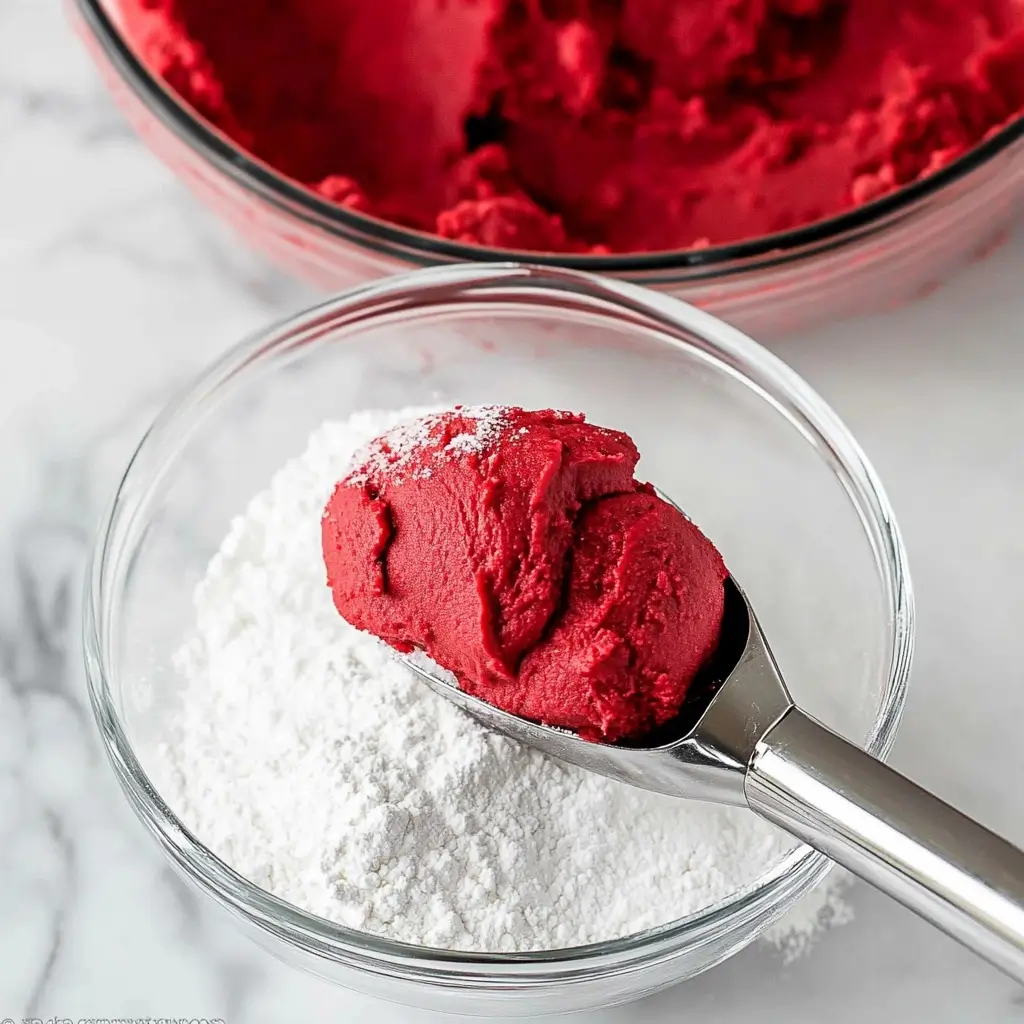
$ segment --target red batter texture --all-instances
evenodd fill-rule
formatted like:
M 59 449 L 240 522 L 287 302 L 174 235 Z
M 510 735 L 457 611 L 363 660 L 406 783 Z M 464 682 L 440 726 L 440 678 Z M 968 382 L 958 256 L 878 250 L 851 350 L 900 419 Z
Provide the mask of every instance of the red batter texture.
M 456 676 L 464 689 L 509 712 L 606 742 L 641 735 L 676 715 L 696 674 L 716 647 L 723 613 L 726 567 L 712 543 L 681 513 L 632 476 L 639 454 L 627 435 L 586 423 L 582 415 L 482 406 L 438 414 L 392 431 L 368 446 L 336 488 L 323 517 L 322 536 L 327 575 L 337 609 L 350 624 L 377 635 L 402 652 L 420 648 Z
M 863 204 L 934 172 L 1024 112 L 1024 0 L 328 0 L 122 0 L 126 30 L 148 65 L 187 101 L 254 155 L 337 203 L 410 227 L 483 245 L 549 252 L 633 252 L 709 246 L 794 228 Z

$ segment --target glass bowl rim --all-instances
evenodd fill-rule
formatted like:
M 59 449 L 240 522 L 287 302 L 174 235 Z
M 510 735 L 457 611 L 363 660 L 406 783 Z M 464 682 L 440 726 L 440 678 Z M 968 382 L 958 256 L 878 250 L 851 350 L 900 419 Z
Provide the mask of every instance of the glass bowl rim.
M 181 142 L 245 191 L 307 224 L 367 250 L 417 266 L 449 262 L 522 262 L 615 275 L 652 275 L 649 282 L 697 282 L 782 266 L 814 253 L 833 251 L 915 212 L 920 205 L 1000 155 L 1024 137 L 1024 114 L 1018 115 L 964 154 L 927 176 L 861 206 L 794 229 L 701 249 L 679 249 L 629 254 L 546 254 L 463 243 L 398 225 L 334 203 L 280 173 L 235 143 L 172 91 L 138 57 L 105 8 L 103 0 L 70 0 L 87 28 L 121 78 L 143 104 Z
M 466 295 L 492 297 L 502 289 L 524 293 L 538 305 L 558 297 L 592 301 L 588 310 L 662 330 L 666 343 L 672 330 L 696 335 L 765 401 L 782 413 L 810 444 L 820 440 L 846 475 L 845 489 L 889 578 L 885 581 L 893 617 L 888 678 L 866 748 L 883 759 L 891 749 L 904 707 L 914 639 L 914 603 L 905 547 L 887 496 L 864 452 L 837 415 L 793 369 L 738 330 L 683 301 L 629 283 L 572 270 L 512 263 L 423 268 L 353 289 L 254 332 L 228 350 L 166 404 L 134 449 L 99 527 L 86 565 L 83 610 L 83 642 L 88 693 L 105 752 L 135 813 L 191 881 L 220 902 L 291 943 L 332 959 L 353 960 L 364 969 L 435 980 L 442 974 L 452 983 L 528 984 L 635 968 L 642 963 L 671 957 L 815 884 L 832 866 L 821 853 L 799 846 L 755 883 L 715 905 L 669 923 L 614 940 L 563 949 L 510 954 L 442 950 L 381 938 L 308 913 L 270 894 L 235 872 L 195 838 L 163 799 L 140 764 L 117 710 L 107 643 L 111 615 L 123 577 L 120 554 L 137 552 L 140 538 L 129 535 L 140 506 L 144 512 L 174 458 L 143 474 L 141 497 L 126 493 L 139 487 L 134 478 L 150 448 L 176 436 L 190 437 L 213 398 L 241 372 L 270 355 L 301 345 L 304 332 L 366 324 L 388 311 L 420 308 Z M 788 403 L 787 407 L 758 384 L 758 376 L 776 387 Z M 121 522 L 124 504 L 131 510 L 127 527 Z

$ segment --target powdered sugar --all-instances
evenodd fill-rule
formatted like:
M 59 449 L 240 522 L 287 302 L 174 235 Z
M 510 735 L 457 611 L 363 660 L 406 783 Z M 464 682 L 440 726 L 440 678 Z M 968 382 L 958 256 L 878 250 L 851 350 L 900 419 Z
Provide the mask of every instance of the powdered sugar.
M 809 953 L 825 930 L 850 923 L 854 916 L 852 907 L 845 899 L 846 891 L 854 878 L 846 869 L 836 866 L 825 882 L 818 885 L 763 934 L 763 939 L 776 947 L 781 953 L 786 964 L 796 961 Z
M 195 594 L 196 626 L 176 658 L 186 686 L 170 742 L 161 750 L 160 783 L 170 803 L 197 837 L 244 876 L 299 907 L 350 926 L 399 940 L 444 948 L 510 952 L 570 946 L 618 937 L 697 912 L 748 886 L 792 849 L 793 841 L 745 810 L 661 798 L 564 765 L 489 732 L 428 689 L 377 640 L 344 624 L 332 605 L 320 553 L 320 514 L 338 479 L 378 448 L 367 441 L 387 429 L 390 467 L 415 448 L 417 431 L 400 426 L 433 410 L 408 409 L 397 412 L 363 412 L 314 432 L 304 455 L 285 465 L 234 523 Z M 500 416 L 482 413 L 470 444 L 487 444 L 490 431 L 501 429 Z
M 396 481 L 423 457 L 425 449 L 436 448 L 431 454 L 434 459 L 482 453 L 496 443 L 506 425 L 506 408 L 498 406 L 458 407 L 459 415 L 473 424 L 472 429 L 455 435 L 439 447 L 437 435 L 442 424 L 435 411 L 413 422 L 402 422 L 374 437 L 354 454 L 348 484 L 359 487 L 373 477 L 385 476 Z M 430 478 L 430 466 L 421 466 L 412 472 L 413 478 Z
M 507 421 L 505 408 L 497 406 L 481 406 L 469 408 L 463 408 L 459 410 L 462 416 L 467 417 L 474 421 L 474 430 L 454 436 L 446 445 L 445 451 L 464 455 L 484 452 L 497 441 Z

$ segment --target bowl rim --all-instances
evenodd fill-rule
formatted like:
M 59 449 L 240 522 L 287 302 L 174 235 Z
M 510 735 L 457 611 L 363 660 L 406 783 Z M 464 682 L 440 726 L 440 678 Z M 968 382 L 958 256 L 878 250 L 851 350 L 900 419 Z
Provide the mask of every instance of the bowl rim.
M 865 748 L 881 759 L 888 754 L 901 720 L 914 644 L 914 602 L 905 547 L 886 493 L 866 456 L 844 423 L 794 370 L 738 330 L 680 300 L 629 283 L 565 269 L 508 263 L 449 266 L 418 270 L 352 289 L 251 334 L 216 360 L 165 406 L 140 440 L 126 466 L 91 547 L 85 575 L 82 627 L 87 688 L 105 752 L 133 810 L 188 879 L 221 903 L 293 945 L 374 973 L 469 987 L 495 982 L 513 987 L 635 970 L 641 964 L 668 959 L 759 916 L 819 881 L 832 866 L 823 855 L 801 845 L 748 888 L 715 905 L 669 923 L 618 939 L 565 949 L 508 954 L 443 950 L 380 938 L 308 913 L 270 894 L 238 874 L 203 845 L 167 805 L 141 765 L 120 716 L 111 682 L 115 672 L 110 646 L 120 584 L 143 538 L 146 506 L 168 472 L 181 445 L 202 422 L 209 403 L 241 373 L 263 370 L 261 360 L 392 313 L 433 307 L 466 296 L 482 302 L 515 291 L 518 302 L 587 301 L 586 310 L 622 315 L 629 322 L 662 332 L 662 340 L 696 336 L 726 370 L 737 376 L 795 427 L 840 480 L 871 544 L 892 618 L 888 677 Z
M 456 262 L 521 262 L 643 279 L 648 283 L 698 282 L 783 266 L 810 255 L 840 248 L 914 214 L 926 202 L 1024 140 L 1024 113 L 1020 114 L 956 159 L 927 176 L 861 206 L 794 229 L 702 249 L 679 249 L 629 254 L 551 254 L 489 247 L 452 240 L 395 224 L 331 202 L 300 183 L 285 176 L 235 143 L 169 88 L 138 57 L 103 4 L 110 0 L 69 0 L 80 21 L 138 100 L 180 141 L 245 191 L 303 222 L 370 251 L 417 266 Z

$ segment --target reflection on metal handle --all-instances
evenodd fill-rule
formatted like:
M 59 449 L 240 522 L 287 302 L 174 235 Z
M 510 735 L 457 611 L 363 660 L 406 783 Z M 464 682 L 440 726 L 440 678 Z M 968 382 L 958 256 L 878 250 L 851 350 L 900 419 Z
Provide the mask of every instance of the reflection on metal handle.
M 822 852 L 934 924 L 1018 981 L 1024 982 L 1024 853 L 793 707 L 762 737 L 749 767 L 745 787 L 750 808 Z

